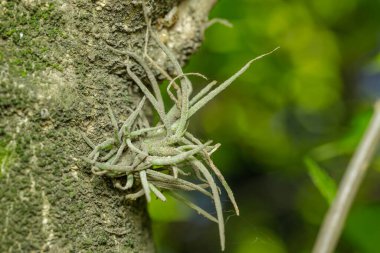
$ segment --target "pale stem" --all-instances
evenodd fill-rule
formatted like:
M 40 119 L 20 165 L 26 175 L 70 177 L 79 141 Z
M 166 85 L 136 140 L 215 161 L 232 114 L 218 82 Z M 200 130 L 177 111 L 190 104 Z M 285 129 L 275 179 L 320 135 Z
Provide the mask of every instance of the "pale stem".
M 368 127 L 356 151 L 349 164 L 345 174 L 341 182 L 336 196 L 331 206 L 326 215 L 318 235 L 316 242 L 314 246 L 313 253 L 329 253 L 333 252 L 335 248 L 345 223 L 346 218 L 359 187 L 367 171 L 369 165 L 374 155 L 380 139 L 380 100 L 376 102 L 375 107 L 374 114 Z

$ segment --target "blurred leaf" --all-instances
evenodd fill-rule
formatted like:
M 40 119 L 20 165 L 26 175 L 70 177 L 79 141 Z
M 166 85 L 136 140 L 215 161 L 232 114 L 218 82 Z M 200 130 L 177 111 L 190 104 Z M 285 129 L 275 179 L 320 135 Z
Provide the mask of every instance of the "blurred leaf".
M 369 71 L 372 73 L 379 73 L 380 71 L 380 53 L 378 54 L 377 54 L 367 68 L 368 68 L 368 72 Z
M 186 208 L 183 204 L 180 204 L 174 199 L 169 195 L 165 195 L 166 199 L 167 197 L 167 201 L 163 203 L 160 199 L 152 198 L 152 200 L 148 206 L 148 210 L 151 218 L 155 221 L 163 221 L 167 222 L 180 221 L 186 220 L 189 217 L 190 213 L 190 209 Z
M 329 204 L 331 204 L 336 194 L 336 183 L 316 162 L 309 158 L 305 158 L 305 160 L 304 161 L 308 169 L 309 174 L 314 184 Z
M 311 156 L 314 157 L 318 161 L 331 159 L 339 156 L 352 154 L 361 139 L 368 124 L 372 116 L 373 112 L 371 107 L 361 110 L 354 115 L 353 116 L 349 125 L 345 130 L 342 136 L 340 136 L 337 140 L 329 142 L 319 146 L 315 147 L 311 152 Z
M 259 231 L 253 231 L 244 235 L 240 240 L 239 245 L 234 252 L 239 253 L 285 253 L 286 251 L 284 246 L 282 242 L 270 231 L 261 230 Z
M 329 204 L 321 195 L 319 191 L 315 189 L 315 186 L 306 181 L 301 184 L 296 186 L 303 190 L 298 191 L 296 197 L 296 204 L 295 208 L 302 216 L 304 221 L 317 227 L 319 227 L 327 209 Z M 312 239 L 314 241 L 315 234 Z
M 366 253 L 370 253 L 379 252 L 380 245 L 379 241 L 380 235 L 380 218 L 379 220 L 380 212 L 380 206 L 376 205 L 369 205 L 365 206 L 361 206 L 353 209 L 349 215 L 346 228 L 344 232 L 344 237 L 349 239 L 350 242 L 356 246 L 357 246 L 358 250 L 357 252 Z
M 324 21 L 328 23 L 332 23 L 336 22 L 340 19 L 351 13 L 357 5 L 357 4 L 359 0 L 347 0 L 343 2 L 338 1 L 334 2 L 327 0 L 315 0 L 311 1 L 313 8 L 317 14 L 321 16 L 324 20 Z

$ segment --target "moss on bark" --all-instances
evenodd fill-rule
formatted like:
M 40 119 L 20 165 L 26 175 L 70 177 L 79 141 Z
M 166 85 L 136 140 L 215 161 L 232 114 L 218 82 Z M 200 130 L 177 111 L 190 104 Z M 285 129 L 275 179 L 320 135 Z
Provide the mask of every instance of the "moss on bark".
M 144 42 L 145 25 L 140 4 L 136 1 L 112 0 L 89 1 L 85 0 L 54 1 L 40 0 L 20 0 L 16 1 L 0 1 L 0 187 L 0 252 L 154 252 L 145 200 L 126 202 L 123 197 L 125 193 L 113 188 L 108 178 L 93 176 L 89 167 L 78 158 L 90 151 L 79 132 L 86 132 L 96 143 L 112 132 L 105 104 L 109 102 L 121 121 L 127 117 L 128 109 L 134 106 L 141 96 L 137 89 L 127 77 L 122 57 L 113 53 L 106 47 L 127 48 L 141 52 Z M 205 15 L 197 17 L 193 11 L 190 37 L 174 37 L 184 31 L 179 29 L 171 31 L 168 26 L 157 32 L 171 35 L 172 49 L 176 51 L 182 62 L 197 48 L 201 40 Z M 148 2 L 153 21 L 165 16 L 180 1 L 172 0 Z M 150 47 L 149 52 L 163 68 L 170 70 L 170 66 L 156 47 Z

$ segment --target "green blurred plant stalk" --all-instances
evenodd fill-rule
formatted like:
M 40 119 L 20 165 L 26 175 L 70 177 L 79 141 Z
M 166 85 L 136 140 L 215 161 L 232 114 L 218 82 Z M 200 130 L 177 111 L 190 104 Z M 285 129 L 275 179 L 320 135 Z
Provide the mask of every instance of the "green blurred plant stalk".
M 346 172 L 339 187 L 336 197 L 326 215 L 314 246 L 313 253 L 329 253 L 333 252 L 335 248 L 345 223 L 347 216 L 360 185 L 365 175 L 379 143 L 380 139 L 380 99 L 375 104 L 374 114 L 370 123 L 354 155 L 349 164 Z

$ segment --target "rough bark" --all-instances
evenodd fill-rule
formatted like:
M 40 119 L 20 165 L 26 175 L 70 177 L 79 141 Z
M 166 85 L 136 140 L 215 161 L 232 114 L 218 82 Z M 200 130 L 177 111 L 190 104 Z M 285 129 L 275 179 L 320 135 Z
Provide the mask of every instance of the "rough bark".
M 130 203 L 123 198 L 125 193 L 113 188 L 109 179 L 92 175 L 89 167 L 79 158 L 90 150 L 79 133 L 84 132 L 95 142 L 99 142 L 112 132 L 106 107 L 108 102 L 119 119 L 124 121 L 141 96 L 139 90 L 129 79 L 126 73 L 123 56 L 115 54 L 108 46 L 120 49 L 130 49 L 142 55 L 146 27 L 140 1 L 112 0 L 70 0 L 66 1 L 28 0 L 12 1 L 2 0 L 0 5 L 0 190 L 0 252 L 154 252 L 149 220 L 144 199 Z M 215 1 L 177 0 L 147 1 L 154 26 L 161 38 L 177 55 L 183 64 L 200 44 L 208 12 Z M 165 69 L 170 71 L 171 66 L 162 52 L 150 41 L 148 53 Z M 178 4 L 177 18 L 164 18 Z M 141 75 L 145 75 L 139 66 L 133 66 Z M 145 112 L 149 116 L 149 108 Z

